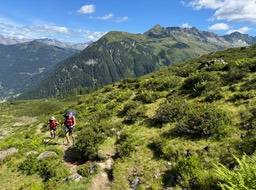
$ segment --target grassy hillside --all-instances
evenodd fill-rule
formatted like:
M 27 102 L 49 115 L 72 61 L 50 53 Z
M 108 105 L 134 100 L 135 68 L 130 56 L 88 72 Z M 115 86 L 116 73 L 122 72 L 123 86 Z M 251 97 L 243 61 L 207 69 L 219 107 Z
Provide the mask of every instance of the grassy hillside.
M 118 190 L 129 189 L 205 189 L 254 189 L 256 184 L 255 171 L 255 118 L 256 112 L 255 107 L 256 45 L 250 47 L 233 49 L 210 54 L 189 61 L 181 65 L 169 67 L 139 78 L 130 78 L 104 87 L 92 93 L 63 98 L 8 102 L 1 104 L 1 119 L 3 124 L 0 129 L 0 150 L 5 151 L 15 147 L 15 153 L 0 160 L 0 174 L 2 181 L 1 186 L 7 189 L 110 189 Z M 72 109 L 77 113 L 76 140 L 76 146 L 64 146 L 65 141 L 63 129 L 59 126 L 57 139 L 49 139 L 50 135 L 46 123 L 49 117 L 53 115 L 63 121 L 62 114 L 68 109 Z M 53 151 L 57 155 L 39 161 L 37 156 L 46 151 Z M 71 180 L 69 175 L 77 173 L 83 177 L 80 181 Z

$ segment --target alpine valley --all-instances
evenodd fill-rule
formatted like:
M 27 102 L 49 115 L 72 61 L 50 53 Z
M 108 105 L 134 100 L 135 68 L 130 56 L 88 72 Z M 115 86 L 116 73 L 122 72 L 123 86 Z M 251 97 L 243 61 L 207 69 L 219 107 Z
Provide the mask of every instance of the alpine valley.
M 58 65 L 57 71 L 61 71 L 70 77 L 70 81 L 76 76 L 65 70 L 62 64 L 73 63 L 71 70 L 88 69 L 91 65 L 92 72 L 105 75 L 106 62 L 112 63 L 113 68 L 117 68 L 130 58 L 118 73 L 123 77 L 143 74 L 142 69 L 149 68 L 145 73 L 154 69 L 158 70 L 136 78 L 127 78 L 100 88 L 92 92 L 76 95 L 72 92 L 65 95 L 52 98 L 25 100 L 14 99 L 0 104 L 1 119 L 0 136 L 0 174 L 1 180 L 0 189 L 7 190 L 183 190 L 253 190 L 256 186 L 256 107 L 256 44 L 208 53 L 196 58 L 191 59 L 179 64 L 169 63 L 172 54 L 162 54 L 161 58 L 148 52 L 162 51 L 168 53 L 168 49 L 184 55 L 194 48 L 203 53 L 217 46 L 209 42 L 215 35 L 207 33 L 208 37 L 203 42 L 190 33 L 198 33 L 196 29 L 191 29 L 179 36 L 183 41 L 168 45 L 165 35 L 186 30 L 181 28 L 163 29 L 158 27 L 142 35 L 133 35 L 125 33 L 111 32 L 84 50 Z M 65 127 L 60 125 L 66 121 L 63 116 L 68 109 L 76 112 L 75 141 L 70 140 L 71 144 L 67 144 Z M 59 123 L 56 130 L 57 134 L 56 138 L 51 138 L 48 121 L 53 116 L 58 119 Z M 83 67 L 80 67 L 78 59 L 85 59 Z M 156 65 L 146 66 L 151 61 L 157 60 Z M 177 56 L 175 60 L 180 63 L 181 57 Z M 67 82 L 61 77 L 57 82 Z M 138 66 L 146 58 L 145 65 Z M 85 60 L 86 55 L 90 56 L 90 60 Z M 159 42 L 159 34 L 164 41 Z M 185 39 L 192 42 L 186 44 Z M 202 44 L 201 50 L 197 44 Z M 130 69 L 128 74 L 124 69 Z M 50 82 L 47 76 L 45 81 Z M 108 52 L 102 48 L 107 47 Z M 56 72 L 54 77 L 58 76 Z
M 11 95 L 15 95 L 19 94 L 19 99 L 43 98 L 56 96 L 65 94 L 73 89 L 88 88 L 97 88 L 126 78 L 137 77 L 144 75 L 170 65 L 179 64 L 189 59 L 198 57 L 204 54 L 218 51 L 233 47 L 238 47 L 251 45 L 256 41 L 255 37 L 249 36 L 245 34 L 233 33 L 229 35 L 219 36 L 213 33 L 202 31 L 195 28 L 163 27 L 157 25 L 143 34 L 133 34 L 125 32 L 112 31 L 108 33 L 95 42 L 89 45 L 81 51 L 76 50 L 65 47 L 57 47 L 58 43 L 54 43 L 54 40 L 49 40 L 28 42 L 15 45 L 2 45 L 0 52 L 1 78 L 0 76 L 1 88 L 1 97 L 5 98 Z

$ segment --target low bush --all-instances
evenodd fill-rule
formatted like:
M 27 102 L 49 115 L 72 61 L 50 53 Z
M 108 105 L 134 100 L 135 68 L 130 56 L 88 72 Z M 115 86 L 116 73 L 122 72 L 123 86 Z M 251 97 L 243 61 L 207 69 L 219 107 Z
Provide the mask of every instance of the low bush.
M 157 109 L 155 114 L 154 119 L 157 123 L 163 123 L 174 122 L 182 118 L 189 106 L 184 100 L 180 99 L 174 99 L 169 102 L 161 104 L 158 109 Z
M 122 107 L 117 113 L 117 116 L 120 117 L 124 117 L 129 111 L 130 110 L 137 108 L 139 105 L 139 103 L 137 102 L 127 102 L 129 103 L 125 103 Z
M 62 179 L 68 175 L 68 172 L 66 168 L 62 166 L 62 162 L 58 159 L 54 158 L 47 158 L 42 160 L 38 160 L 36 156 L 32 154 L 26 158 L 26 160 L 19 165 L 19 170 L 21 170 L 23 172 L 28 175 L 32 175 L 37 173 L 43 180 L 44 181 L 46 182 L 50 180 L 55 181 Z
M 116 98 L 117 103 L 118 102 L 122 102 L 127 100 L 133 95 L 133 91 L 129 90 L 124 90 L 118 94 Z
M 239 92 L 241 93 L 235 93 L 231 98 L 230 96 L 229 101 L 235 102 L 241 100 L 247 100 L 255 97 L 255 94 L 254 93 L 246 92 L 241 92 L 243 93 Z
M 193 135 L 197 137 L 204 136 L 212 136 L 216 138 L 220 138 L 226 135 L 227 135 L 231 121 L 225 111 L 208 106 L 204 105 L 190 105 L 190 107 L 179 121 L 177 121 L 176 126 L 178 133 L 185 134 Z
M 94 125 L 92 126 L 85 126 L 80 132 L 77 137 L 76 144 L 75 148 L 74 146 L 74 152 L 75 150 L 77 159 L 83 159 L 81 158 L 90 159 L 94 159 L 98 157 L 98 152 L 99 144 L 103 142 L 106 137 L 102 132 L 99 127 L 99 126 Z
M 255 90 L 256 88 L 256 79 L 251 79 L 253 80 L 250 80 L 246 82 L 242 85 L 241 86 L 240 91 L 246 91 Z
M 140 107 L 135 107 L 137 108 L 129 109 L 127 112 L 123 122 L 126 124 L 133 124 L 140 118 L 145 117 L 145 109 L 143 109 Z
M 193 74 L 194 69 L 193 67 L 189 67 L 187 64 L 186 66 L 182 66 L 174 67 L 174 68 L 173 70 L 176 76 L 184 77 L 188 77 L 192 72 Z
M 204 101 L 207 102 L 212 103 L 212 102 L 220 100 L 224 97 L 220 91 L 216 91 L 218 92 L 211 92 L 206 94 Z
M 214 91 L 217 89 L 213 88 L 218 86 L 217 84 L 219 80 L 216 75 L 212 74 L 214 73 L 202 72 L 198 72 L 200 73 L 195 73 L 195 74 L 186 78 L 181 88 L 182 89 L 184 93 L 191 94 L 192 97 L 196 97 L 202 95 L 200 94 L 206 93 L 210 91 Z M 219 89 L 219 88 L 220 87 L 216 88 Z
M 136 95 L 134 99 L 135 100 L 140 101 L 145 104 L 153 103 L 158 97 L 156 92 L 149 90 L 140 90 Z
M 224 110 L 217 109 L 207 104 L 189 104 L 184 101 L 178 100 L 176 101 L 174 100 L 170 102 L 160 105 L 155 114 L 154 119 L 156 122 L 161 123 L 176 122 L 176 131 L 180 134 L 184 134 L 193 135 L 198 137 L 203 136 L 213 136 L 219 138 L 226 135 L 228 132 L 231 121 L 227 114 Z
M 116 143 L 116 147 L 118 154 L 122 157 L 129 157 L 132 152 L 136 151 L 136 149 L 139 145 L 140 143 L 138 137 L 137 137 L 130 132 L 123 132 L 123 133 L 117 141 Z
M 248 69 L 246 68 L 239 68 L 239 66 L 237 66 L 237 65 L 233 63 L 229 63 L 228 66 L 228 71 L 227 73 L 223 75 L 223 80 L 227 83 L 233 83 L 239 81 L 243 78 L 245 77 L 248 72 Z
M 200 159 L 196 154 L 191 156 L 185 157 L 180 157 L 177 163 L 174 167 L 171 172 L 173 177 L 173 182 L 175 185 L 179 185 L 181 187 L 185 187 L 188 189 L 202 189 L 200 188 L 199 179 L 200 173 L 203 168 Z
M 97 172 L 98 168 L 96 164 L 92 162 L 87 162 L 87 163 L 83 165 L 78 167 L 77 172 L 78 174 L 84 177 L 87 177 L 96 172 Z

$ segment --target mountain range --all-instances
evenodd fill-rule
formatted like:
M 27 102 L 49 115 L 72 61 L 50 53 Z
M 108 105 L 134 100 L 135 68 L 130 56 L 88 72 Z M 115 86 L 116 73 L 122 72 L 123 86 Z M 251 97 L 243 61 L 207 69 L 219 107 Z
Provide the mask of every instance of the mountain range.
M 43 98 L 56 96 L 64 94 L 75 88 L 102 86 L 108 84 L 127 78 L 134 77 L 138 77 L 170 65 L 181 63 L 190 59 L 195 58 L 207 53 L 218 51 L 234 47 L 248 46 L 256 42 L 256 38 L 245 34 L 235 33 L 228 35 L 220 36 L 211 32 L 201 31 L 195 28 L 167 27 L 163 27 L 157 25 L 143 34 L 133 34 L 125 32 L 112 31 L 108 33 L 95 42 L 86 47 L 84 50 L 67 59 L 50 75 L 35 86 L 22 94 L 21 93 L 20 99 Z
M 47 45 L 51 45 L 56 46 L 63 48 L 69 48 L 78 50 L 82 50 L 90 44 L 92 43 L 92 41 L 88 41 L 83 43 L 76 43 L 60 41 L 55 39 L 44 38 L 40 39 L 27 39 L 11 37 L 8 37 L 0 34 L 0 44 L 7 45 L 12 45 L 19 44 L 27 42 L 36 41 L 47 44 Z

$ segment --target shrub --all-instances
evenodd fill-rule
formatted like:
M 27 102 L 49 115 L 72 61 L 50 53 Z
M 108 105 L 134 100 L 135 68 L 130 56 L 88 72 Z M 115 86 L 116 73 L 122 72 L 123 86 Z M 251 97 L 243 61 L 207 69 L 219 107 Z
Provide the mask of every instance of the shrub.
M 114 87 L 112 86 L 105 86 L 105 88 L 104 86 L 102 90 L 103 92 L 104 93 L 110 92 L 114 90 Z
M 200 95 L 204 92 L 206 92 L 214 89 L 212 86 L 212 85 L 217 83 L 218 81 L 217 77 L 212 73 L 203 72 L 199 72 L 185 79 L 185 80 L 181 88 L 185 93 L 189 93 L 194 97 L 196 97 Z M 216 86 L 215 84 L 214 86 Z
M 131 97 L 133 93 L 133 91 L 129 91 L 131 90 L 127 91 L 122 91 L 117 95 L 116 99 L 118 102 L 122 102 L 129 99 Z
M 162 103 L 156 111 L 154 118 L 155 121 L 159 123 L 163 123 L 174 122 L 182 118 L 188 108 L 188 105 L 184 100 L 174 99 L 169 102 L 169 103 Z
M 154 156 L 157 158 L 161 158 L 165 159 L 169 161 L 175 158 L 177 158 L 178 154 L 176 150 L 174 149 L 170 143 L 168 143 L 167 139 L 163 137 L 157 137 L 159 138 L 155 138 L 151 144 L 149 144 L 149 148 L 151 148 L 154 153 Z
M 182 187 L 185 187 L 193 189 L 199 189 L 200 185 L 199 184 L 199 180 L 200 172 L 203 168 L 201 164 L 201 160 L 196 154 L 191 156 L 185 157 L 180 157 L 177 163 L 174 167 L 172 173 L 173 174 L 175 179 L 175 183 Z
M 124 118 L 124 123 L 127 124 L 134 124 L 137 120 L 139 118 L 145 117 L 145 109 L 143 109 L 140 107 L 135 107 L 137 108 L 129 109 L 127 112 L 125 117 Z
M 19 169 L 23 171 L 24 173 L 28 175 L 32 175 L 36 173 L 37 171 L 38 173 L 39 168 L 39 164 L 38 160 L 37 160 L 35 155 L 32 154 L 28 156 L 26 160 L 19 165 Z
M 227 64 L 223 63 L 219 61 L 215 62 L 215 63 L 210 65 L 210 66 L 206 68 L 206 71 L 225 71 L 227 68 Z
M 136 108 L 140 105 L 136 102 L 129 102 L 125 104 L 124 104 L 122 108 L 118 111 L 117 116 L 122 117 L 124 117 L 128 112 L 128 111 Z
M 211 103 L 215 101 L 219 100 L 223 98 L 223 95 L 218 91 L 216 92 L 207 93 L 207 95 L 205 97 L 204 101 L 206 102 L 210 102 Z
M 232 97 L 231 96 L 229 100 L 235 102 L 236 101 L 243 100 L 247 100 L 252 98 L 255 97 L 254 93 L 244 92 L 242 93 L 235 93 Z
M 182 86 L 183 89 L 186 90 L 191 90 L 195 89 L 196 85 L 200 84 L 201 83 L 207 81 L 213 81 L 215 80 L 215 76 L 214 78 L 213 74 L 205 72 L 198 72 L 200 73 L 196 73 L 191 76 L 187 77 L 184 82 Z
M 247 134 L 246 132 L 243 138 L 243 140 L 241 144 L 241 149 L 242 147 L 243 152 L 249 155 L 253 154 L 255 152 L 256 148 L 256 131 L 254 130 L 250 130 L 252 131 L 248 131 Z
M 147 104 L 152 103 L 158 98 L 156 93 L 150 90 L 149 91 L 147 90 L 143 90 L 139 91 L 136 95 L 134 99 L 135 100 L 141 101 L 143 103 Z
M 124 132 L 121 136 L 120 139 L 118 139 L 116 143 L 116 147 L 117 151 L 121 157 L 128 156 L 133 152 L 137 150 L 136 149 L 139 145 L 140 144 L 139 140 L 135 135 L 128 132 Z
M 97 172 L 97 168 L 98 169 L 96 164 L 92 162 L 87 162 L 87 163 L 81 166 L 77 169 L 77 173 L 82 176 L 84 177 L 88 177 L 90 175 L 95 172 Z
M 246 75 L 248 71 L 247 72 L 246 68 L 240 68 L 235 64 L 228 64 L 228 70 L 227 74 L 226 74 L 222 77 L 224 78 L 222 79 L 228 83 L 233 83 L 240 80 Z
M 240 117 L 241 121 L 240 125 L 240 129 L 247 130 L 249 130 L 250 131 L 255 129 L 256 123 L 256 108 L 254 106 L 254 102 L 252 106 L 252 107 L 249 105 L 247 110 L 245 111 L 240 113 Z
M 187 66 L 182 66 L 174 67 L 176 68 L 172 70 L 174 71 L 176 76 L 184 77 L 188 77 L 190 73 L 191 73 L 195 70 L 194 69 L 193 67 L 190 67 L 186 65 Z
M 191 105 L 190 109 L 186 110 L 186 114 L 176 123 L 177 132 L 187 134 L 198 136 L 208 136 L 210 135 L 219 138 L 227 134 L 228 125 L 229 125 L 231 121 L 227 115 L 223 110 L 216 109 L 209 106 L 205 106 L 199 105 L 195 106 Z
M 92 126 L 85 126 L 80 132 L 77 137 L 76 144 L 75 148 L 74 146 L 74 151 L 75 151 L 77 155 L 77 159 L 85 158 L 88 159 L 93 159 L 98 157 L 97 152 L 98 152 L 99 144 L 103 142 L 105 138 L 104 134 L 102 132 L 99 127 L 100 126 L 94 125 Z
M 42 177 L 45 182 L 51 180 L 55 180 L 62 179 L 67 176 L 68 172 L 62 165 L 61 161 L 59 159 L 53 158 L 47 158 L 39 161 L 35 155 L 29 155 L 24 162 L 23 162 L 19 165 L 19 169 L 28 175 L 32 175 L 36 173 L 40 175 L 40 177 Z
M 255 90 L 256 88 L 256 79 L 251 79 L 253 80 L 248 81 L 241 86 L 240 91 L 246 91 Z

